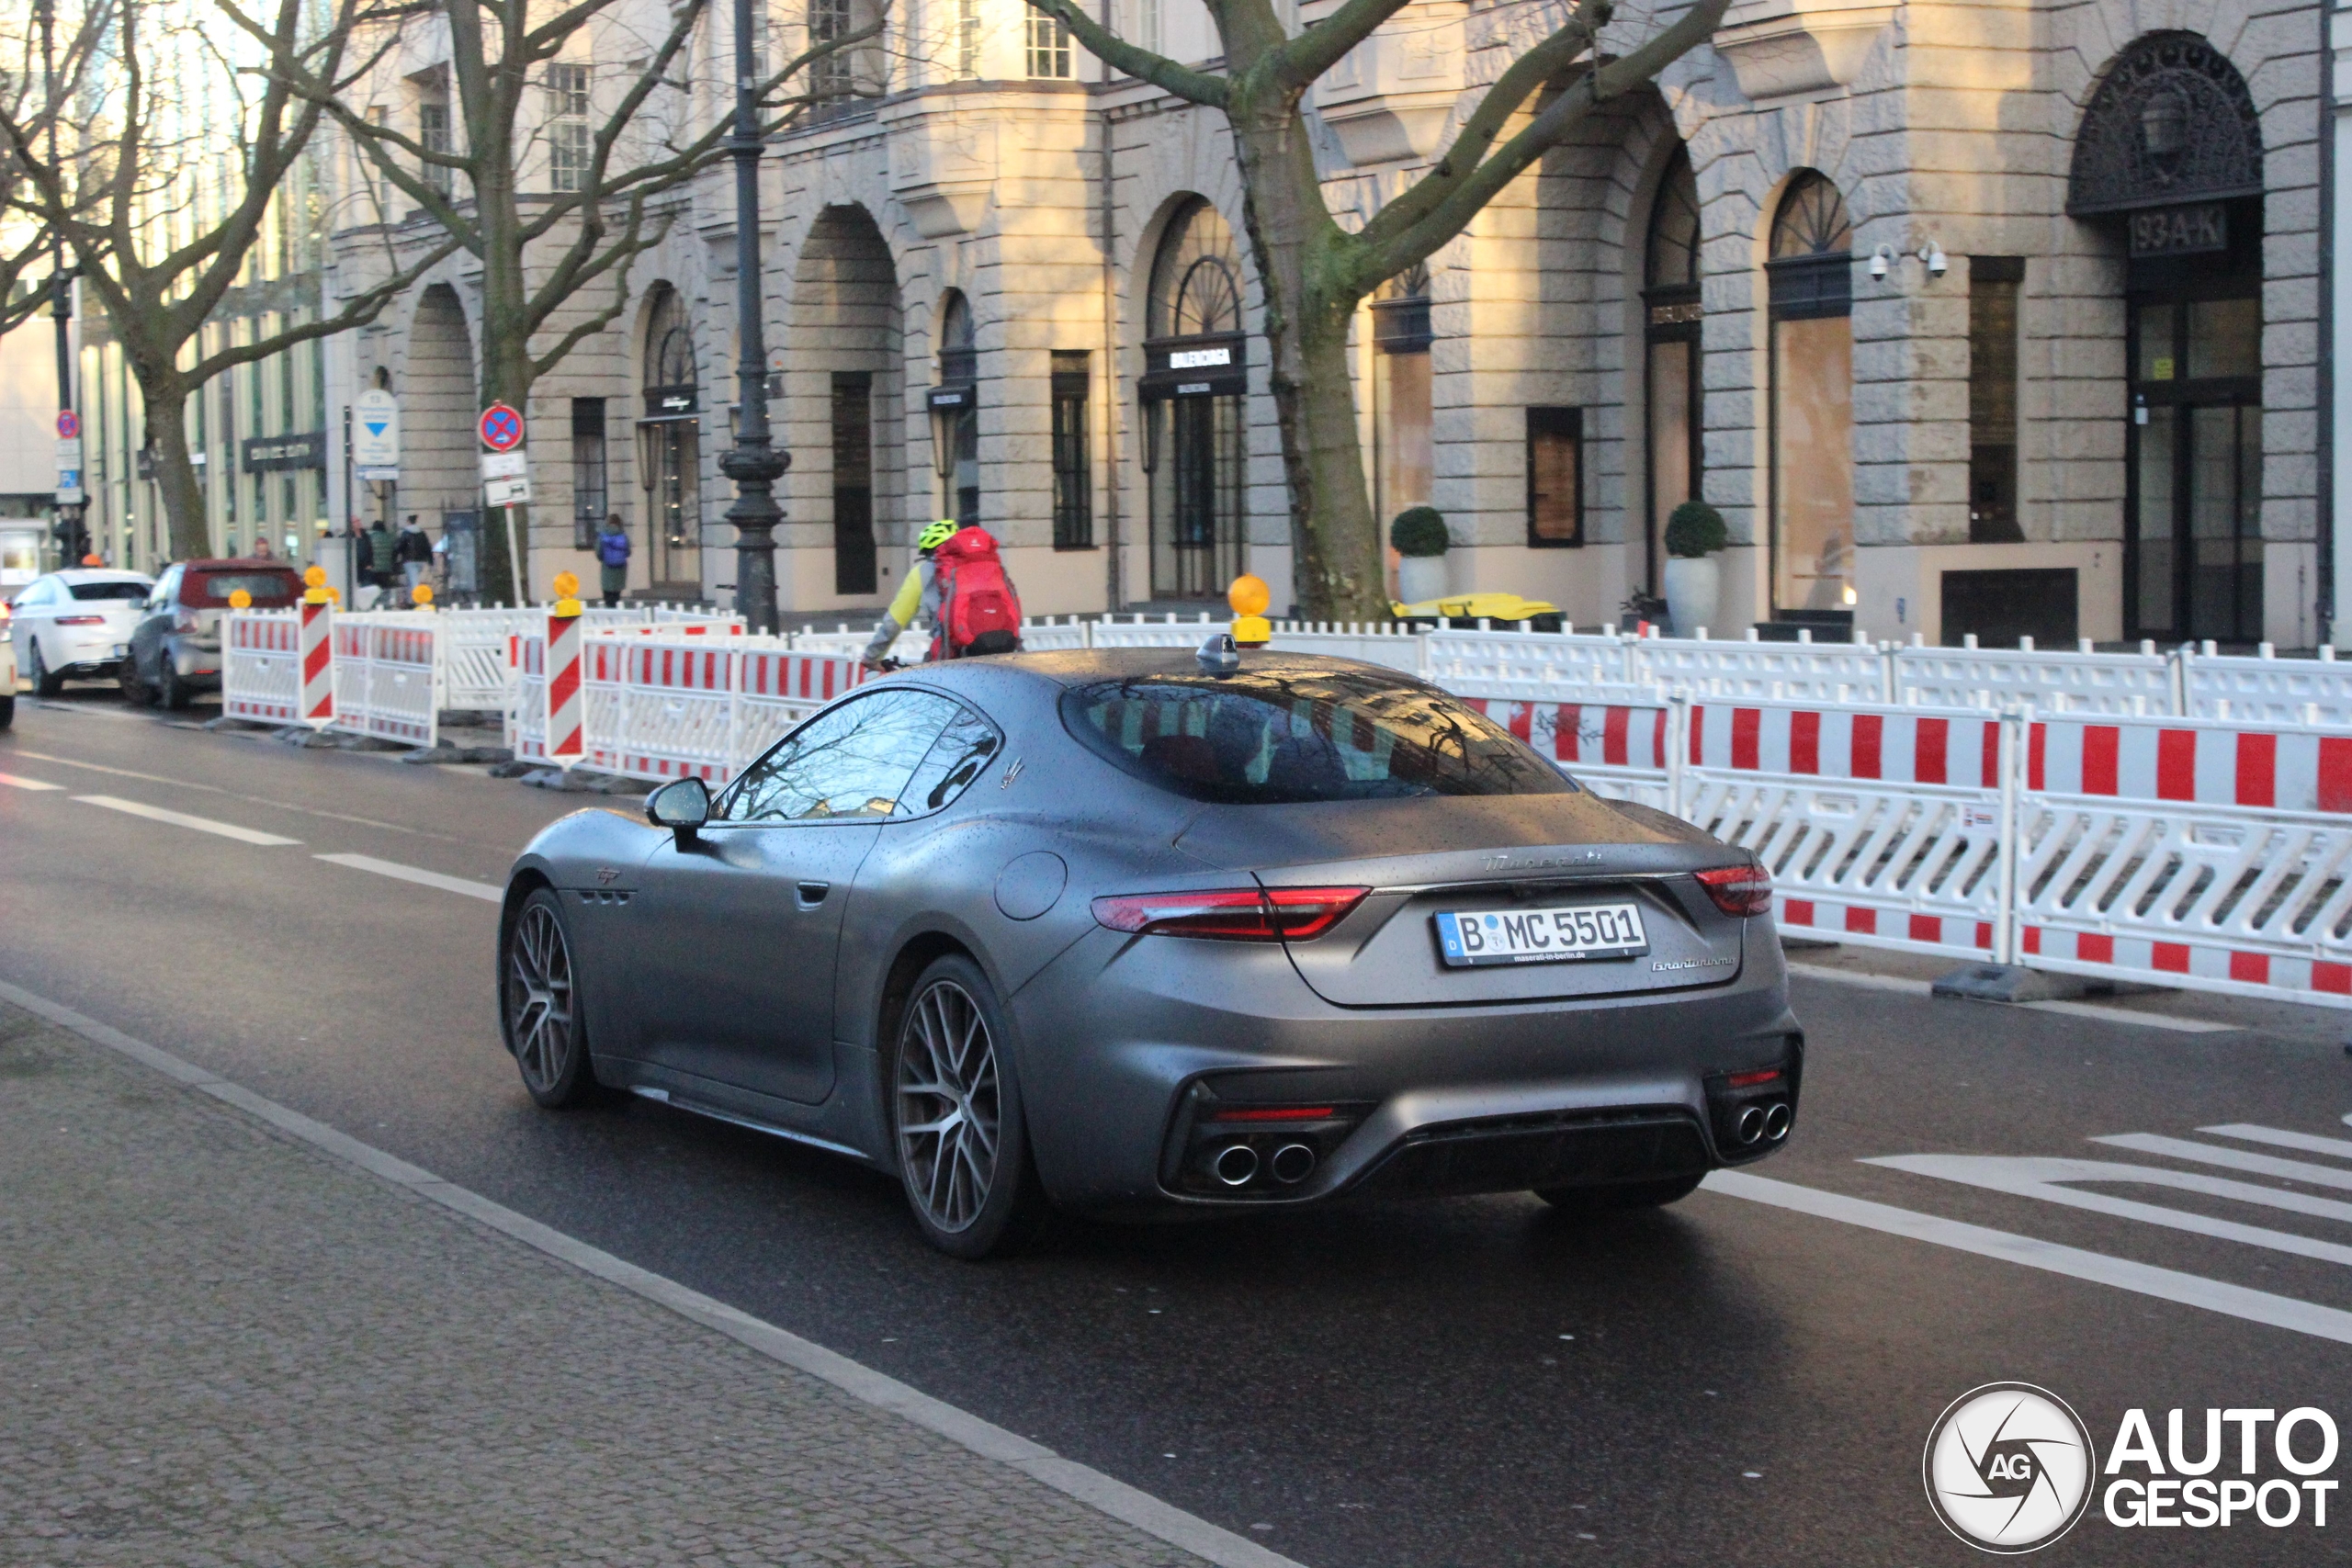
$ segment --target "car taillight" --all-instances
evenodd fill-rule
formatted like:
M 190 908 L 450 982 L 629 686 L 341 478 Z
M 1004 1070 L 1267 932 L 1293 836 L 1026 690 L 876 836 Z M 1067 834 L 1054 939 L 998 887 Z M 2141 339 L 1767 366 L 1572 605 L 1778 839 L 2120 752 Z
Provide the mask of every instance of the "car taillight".
M 1725 914 L 1745 917 L 1769 913 L 1774 894 L 1769 872 L 1759 864 L 1749 864 L 1702 870 L 1695 874 L 1715 905 Z
M 100 626 L 105 624 L 104 616 L 92 615 L 58 616 L 53 624 L 61 626 Z
M 1261 942 L 1313 939 L 1337 924 L 1370 891 L 1365 887 L 1259 888 L 1112 896 L 1095 898 L 1091 906 L 1096 921 L 1109 929 L 1140 934 L 1161 934 L 1220 940 Z

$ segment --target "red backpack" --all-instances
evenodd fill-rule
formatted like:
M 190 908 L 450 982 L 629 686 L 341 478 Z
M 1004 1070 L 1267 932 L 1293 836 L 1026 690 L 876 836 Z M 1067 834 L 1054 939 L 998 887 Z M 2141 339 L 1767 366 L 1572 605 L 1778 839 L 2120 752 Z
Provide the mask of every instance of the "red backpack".
M 1022 612 L 1017 592 L 1001 567 L 995 538 L 978 526 L 967 526 L 940 546 L 933 556 L 941 592 L 940 634 L 934 641 L 935 657 L 954 658 L 1017 651 Z

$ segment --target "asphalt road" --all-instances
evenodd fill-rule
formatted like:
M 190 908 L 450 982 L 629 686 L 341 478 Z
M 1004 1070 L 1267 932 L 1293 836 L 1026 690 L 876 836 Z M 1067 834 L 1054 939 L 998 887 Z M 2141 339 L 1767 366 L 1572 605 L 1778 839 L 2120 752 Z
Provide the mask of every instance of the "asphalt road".
M 1976 1384 L 2021 1379 L 2070 1401 L 2105 1453 L 2127 1409 L 2188 1409 L 2193 1454 L 2206 1407 L 2323 1407 L 2352 1426 L 2352 1145 L 2283 1146 L 2270 1134 L 2351 1139 L 2352 1067 L 2325 1018 L 2200 1005 L 2260 1028 L 2197 1033 L 1800 978 L 1794 999 L 1810 1041 L 1804 1115 L 1790 1149 L 1755 1171 L 1826 1214 L 1710 1190 L 1660 1213 L 1579 1225 L 1526 1197 L 1497 1197 L 1176 1227 L 1067 1226 L 1040 1255 L 979 1267 L 944 1260 L 920 1244 L 892 1182 L 832 1157 L 647 1104 L 564 1115 L 535 1111 L 498 1043 L 492 1006 L 493 902 L 317 857 L 354 854 L 462 882 L 494 883 L 530 832 L 582 800 L 379 756 L 293 749 L 132 715 L 96 690 L 52 705 L 22 700 L 0 755 L 0 977 L 149 1040 L 553 1225 L 843 1352 L 1318 1568 L 1611 1562 L 1912 1564 L 1981 1561 L 1937 1523 L 1921 1493 L 1920 1450 L 1939 1411 Z M 2345 1523 L 2120 1529 L 2094 1509 L 2049 1562 L 2222 1563 L 2342 1562 Z M 1862 1161 L 1929 1154 L 2128 1162 L 2165 1177 L 2071 1187 L 2109 1210 L 1982 1184 L 2018 1179 L 2015 1164 L 1910 1170 Z M 2061 1272 L 1951 1244 L 1971 1225 L 2063 1249 Z M 2296 1195 L 2297 1211 L 2250 1201 L 2218 1179 Z M 2119 1134 L 2177 1141 L 2132 1148 L 2087 1141 Z

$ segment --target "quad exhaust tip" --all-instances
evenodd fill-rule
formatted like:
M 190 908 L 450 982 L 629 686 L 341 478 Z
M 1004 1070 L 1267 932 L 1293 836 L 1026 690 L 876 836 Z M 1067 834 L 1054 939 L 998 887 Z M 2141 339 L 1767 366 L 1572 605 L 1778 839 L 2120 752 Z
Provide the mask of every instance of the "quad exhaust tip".
M 1742 1110 L 1736 1123 L 1736 1134 L 1740 1145 L 1744 1146 L 1754 1145 L 1764 1137 L 1768 1120 L 1766 1111 L 1761 1106 L 1750 1105 Z
M 1307 1145 L 1294 1143 L 1280 1147 L 1272 1157 L 1271 1169 L 1274 1179 L 1286 1185 L 1294 1185 L 1305 1179 L 1315 1168 L 1317 1158 L 1315 1151 Z
M 1216 1156 L 1211 1167 L 1218 1180 L 1230 1187 L 1238 1188 L 1249 1183 L 1258 1172 L 1259 1160 L 1256 1152 L 1247 1145 L 1236 1144 L 1227 1147 Z
M 1776 1101 L 1766 1111 L 1763 1126 L 1763 1135 L 1768 1141 L 1778 1142 L 1787 1135 L 1792 1121 L 1792 1114 L 1787 1101 Z

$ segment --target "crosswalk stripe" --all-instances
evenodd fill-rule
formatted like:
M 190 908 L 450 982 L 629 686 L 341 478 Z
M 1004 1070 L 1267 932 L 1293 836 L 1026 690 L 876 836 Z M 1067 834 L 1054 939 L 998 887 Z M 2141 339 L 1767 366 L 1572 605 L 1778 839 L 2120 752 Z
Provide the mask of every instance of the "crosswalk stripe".
M 28 791 L 47 792 L 62 790 L 64 786 L 42 781 L 0 773 L 0 784 Z
M 78 803 L 88 804 L 160 822 L 220 836 L 257 846 L 288 846 L 300 844 L 300 840 L 108 795 L 94 795 L 71 797 Z
M 2199 1235 L 2352 1267 L 2352 1246 L 2336 1243 L 2061 1185 L 2067 1182 L 2134 1183 L 2169 1188 L 2352 1223 L 2352 1204 L 2186 1172 L 2101 1161 L 2033 1157 L 1924 1155 L 1875 1157 L 1861 1162 Z
M 2154 1134 L 2127 1134 L 2097 1136 L 2089 1141 L 2114 1146 L 2340 1190 L 2352 1190 L 2352 1171 Z
M 313 859 L 492 902 L 503 902 L 504 889 L 495 885 L 446 874 L 361 854 L 346 853 L 314 854 Z
M 2330 1138 L 2251 1124 L 2233 1123 L 2197 1128 L 2199 1133 L 2295 1149 L 2310 1153 L 2352 1157 L 2352 1140 Z
M 2352 1313 L 2165 1269 L 1735 1170 L 1716 1170 L 1702 1183 L 1706 1190 L 2099 1284 L 2341 1343 L 2352 1344 Z

